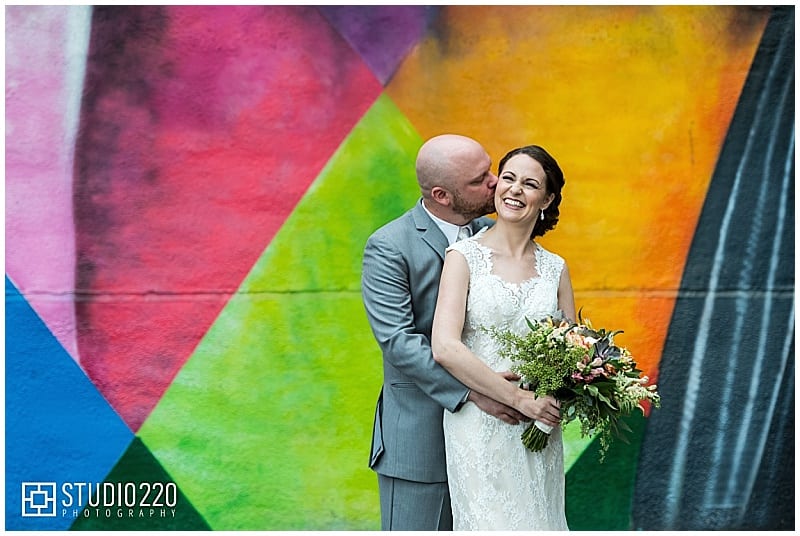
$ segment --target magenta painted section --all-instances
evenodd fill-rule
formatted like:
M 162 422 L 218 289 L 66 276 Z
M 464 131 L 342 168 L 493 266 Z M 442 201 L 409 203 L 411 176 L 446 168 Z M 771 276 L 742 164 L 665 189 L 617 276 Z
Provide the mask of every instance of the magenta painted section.
M 77 358 L 73 296 L 75 273 L 75 240 L 73 218 L 72 180 L 74 141 L 80 99 L 82 66 L 87 51 L 80 45 L 88 31 L 88 7 L 46 6 L 7 6 L 6 11 L 6 32 L 6 140 L 13 139 L 15 143 L 6 143 L 6 199 L 6 272 L 55 336 L 73 358 Z
M 408 52 L 426 32 L 429 22 L 433 20 L 438 12 L 438 6 L 320 6 L 319 10 L 327 18 L 358 52 L 384 85 L 389 80 Z
M 76 289 L 87 298 L 76 303 L 79 324 L 78 345 L 86 373 L 134 431 L 138 429 L 231 296 L 339 145 L 380 94 L 382 86 L 358 55 L 312 7 L 265 6 L 97 6 L 94 11 L 79 140 L 76 149 L 75 223 L 78 261 Z

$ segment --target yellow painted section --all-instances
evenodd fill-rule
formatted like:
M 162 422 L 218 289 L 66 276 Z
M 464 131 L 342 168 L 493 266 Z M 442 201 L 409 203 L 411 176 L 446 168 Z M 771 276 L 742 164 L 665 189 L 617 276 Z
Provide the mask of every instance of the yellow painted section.
M 655 377 L 689 247 L 722 144 L 770 11 L 746 6 L 446 6 L 433 30 L 410 54 L 387 87 L 387 93 L 425 138 L 447 131 L 471 135 L 483 143 L 496 163 L 508 149 L 527 144 L 541 144 L 557 158 L 566 176 L 560 223 L 541 243 L 567 259 L 578 303 L 597 326 L 626 330 L 620 340 L 638 357 L 641 367 Z

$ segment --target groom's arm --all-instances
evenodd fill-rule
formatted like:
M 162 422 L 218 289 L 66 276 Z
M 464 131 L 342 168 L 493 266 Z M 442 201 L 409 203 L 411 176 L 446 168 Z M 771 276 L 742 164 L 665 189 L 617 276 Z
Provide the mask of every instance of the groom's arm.
M 513 425 L 528 419 L 518 411 L 477 392 L 471 391 L 434 360 L 429 339 L 416 331 L 411 298 L 408 267 L 402 254 L 384 237 L 374 234 L 367 242 L 364 253 L 362 276 L 362 296 L 370 325 L 386 360 L 413 380 L 420 389 L 442 406 L 452 412 L 458 411 L 466 400 L 472 401 L 483 411 Z
M 469 389 L 433 360 L 429 337 L 417 332 L 412 303 L 408 266 L 402 254 L 386 236 L 378 234 L 371 237 L 365 246 L 362 271 L 362 296 L 370 326 L 386 360 L 414 382 L 425 394 L 450 411 L 456 411 L 468 395 Z

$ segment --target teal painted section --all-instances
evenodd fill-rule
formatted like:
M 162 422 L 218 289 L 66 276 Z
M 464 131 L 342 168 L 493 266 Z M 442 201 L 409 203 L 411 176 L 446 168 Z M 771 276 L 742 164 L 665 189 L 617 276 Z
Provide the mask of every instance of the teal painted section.
M 627 436 L 628 442 L 615 440 L 609 450 L 605 462 L 599 464 L 599 440 L 594 440 L 570 468 L 566 476 L 566 513 L 570 530 L 632 530 L 631 509 L 634 499 L 634 489 L 637 466 L 642 437 L 646 424 L 646 418 L 638 412 L 625 420 L 632 430 Z
M 88 531 L 150 531 L 181 530 L 202 531 L 210 528 L 172 479 L 139 439 L 135 438 L 126 451 L 103 482 L 98 493 L 93 494 L 95 506 L 89 506 L 76 513 L 71 530 Z

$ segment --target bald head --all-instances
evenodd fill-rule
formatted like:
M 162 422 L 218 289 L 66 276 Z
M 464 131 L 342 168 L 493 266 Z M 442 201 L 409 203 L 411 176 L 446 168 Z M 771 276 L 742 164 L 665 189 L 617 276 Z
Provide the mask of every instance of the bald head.
M 476 155 L 486 154 L 484 148 L 475 140 L 465 136 L 454 134 L 445 134 L 431 138 L 423 144 L 418 153 L 416 163 L 416 172 L 423 198 L 429 198 L 431 189 L 436 186 L 451 190 L 457 187 L 456 179 L 469 170 L 464 170 L 464 162 L 468 161 Z
M 419 150 L 416 162 L 416 172 L 425 207 L 436 216 L 451 223 L 462 225 L 474 218 L 494 211 L 494 189 L 498 180 L 490 171 L 491 160 L 485 149 L 475 140 L 465 136 L 453 134 L 444 134 L 432 138 L 425 142 Z

